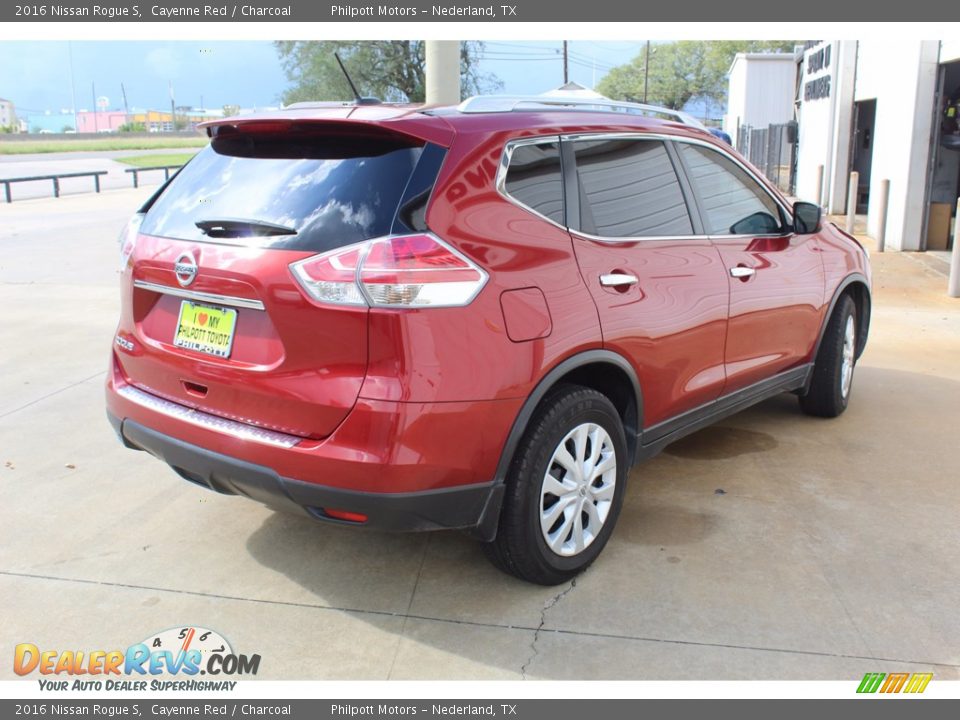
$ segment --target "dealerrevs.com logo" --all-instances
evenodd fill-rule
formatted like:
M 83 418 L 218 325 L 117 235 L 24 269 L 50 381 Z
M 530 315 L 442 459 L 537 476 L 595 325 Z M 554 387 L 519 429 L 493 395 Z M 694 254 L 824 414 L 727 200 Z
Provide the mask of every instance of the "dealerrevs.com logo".
M 27 676 L 36 673 L 48 677 L 38 678 L 41 690 L 61 691 L 72 690 L 142 691 L 148 690 L 232 690 L 237 683 L 224 677 L 256 676 L 262 656 L 235 653 L 228 641 L 215 631 L 200 627 L 168 628 L 124 649 L 65 650 L 43 649 L 32 643 L 20 643 L 15 646 L 13 668 L 16 675 Z

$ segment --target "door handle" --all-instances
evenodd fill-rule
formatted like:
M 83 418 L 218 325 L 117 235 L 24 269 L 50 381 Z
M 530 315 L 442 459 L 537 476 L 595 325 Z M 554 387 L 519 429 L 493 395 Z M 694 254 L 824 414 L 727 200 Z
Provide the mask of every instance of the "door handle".
M 619 287 L 632 285 L 638 283 L 638 277 L 630 274 L 616 272 L 607 274 L 601 275 L 599 279 L 602 286 L 607 287 Z
M 756 270 L 750 267 L 740 265 L 729 268 L 730 275 L 735 278 L 742 279 L 746 279 L 756 274 Z

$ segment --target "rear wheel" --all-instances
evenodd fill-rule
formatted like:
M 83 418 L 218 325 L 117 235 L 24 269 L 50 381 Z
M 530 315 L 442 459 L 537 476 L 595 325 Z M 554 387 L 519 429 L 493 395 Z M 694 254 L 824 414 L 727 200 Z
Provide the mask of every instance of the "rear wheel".
M 848 406 L 856 360 L 857 329 L 855 303 L 847 294 L 838 301 L 827 327 L 815 363 L 812 380 L 807 394 L 800 397 L 800 404 L 803 411 L 808 414 L 821 417 L 835 417 L 843 413 Z
M 628 466 L 625 435 L 619 415 L 607 397 L 592 389 L 576 386 L 562 386 L 548 396 L 533 417 L 511 464 L 497 538 L 483 547 L 495 566 L 524 580 L 545 585 L 555 585 L 569 580 L 589 566 L 602 550 L 611 534 L 621 507 Z

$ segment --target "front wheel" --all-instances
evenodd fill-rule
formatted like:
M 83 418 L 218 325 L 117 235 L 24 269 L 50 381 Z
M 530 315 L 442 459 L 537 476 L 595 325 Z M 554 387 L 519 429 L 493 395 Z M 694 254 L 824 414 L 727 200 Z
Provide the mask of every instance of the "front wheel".
M 821 417 L 836 417 L 845 411 L 849 402 L 856 360 L 857 331 L 855 303 L 847 294 L 838 301 L 827 327 L 815 363 L 812 380 L 807 394 L 800 397 L 800 404 L 803 411 L 808 414 Z
M 622 504 L 628 466 L 626 439 L 620 417 L 608 398 L 595 390 L 577 386 L 563 386 L 549 395 L 535 413 L 512 462 L 497 537 L 484 545 L 486 553 L 496 566 L 524 580 L 545 585 L 555 585 L 571 579 L 588 567 L 600 553 L 611 534 Z

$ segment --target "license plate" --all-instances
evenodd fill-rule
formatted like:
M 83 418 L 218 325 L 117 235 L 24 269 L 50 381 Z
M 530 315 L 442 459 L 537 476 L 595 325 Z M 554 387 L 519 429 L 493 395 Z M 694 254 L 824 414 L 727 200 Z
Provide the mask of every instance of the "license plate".
M 232 309 L 203 305 L 184 300 L 181 305 L 174 341 L 175 346 L 184 348 L 224 358 L 230 355 L 235 330 L 237 311 Z

